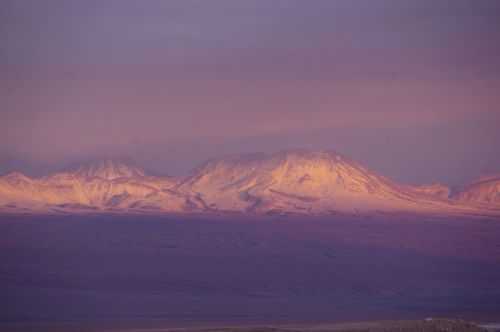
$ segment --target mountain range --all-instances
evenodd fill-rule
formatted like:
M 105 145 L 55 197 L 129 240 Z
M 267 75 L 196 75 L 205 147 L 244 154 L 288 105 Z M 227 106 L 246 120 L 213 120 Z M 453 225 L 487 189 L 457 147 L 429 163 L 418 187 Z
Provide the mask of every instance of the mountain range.
M 11 213 L 113 213 L 217 213 L 232 212 L 248 214 L 295 214 L 326 215 L 339 213 L 360 214 L 401 212 L 455 215 L 462 214 L 500 216 L 500 176 L 482 178 L 453 195 L 448 187 L 440 184 L 417 186 L 399 184 L 368 169 L 356 162 L 338 153 L 327 151 L 292 150 L 270 154 L 254 154 L 228 157 L 209 161 L 197 168 L 187 177 L 150 176 L 142 169 L 120 161 L 106 160 L 87 164 L 65 171 L 38 178 L 32 178 L 19 172 L 13 172 L 0 177 L 0 211 Z

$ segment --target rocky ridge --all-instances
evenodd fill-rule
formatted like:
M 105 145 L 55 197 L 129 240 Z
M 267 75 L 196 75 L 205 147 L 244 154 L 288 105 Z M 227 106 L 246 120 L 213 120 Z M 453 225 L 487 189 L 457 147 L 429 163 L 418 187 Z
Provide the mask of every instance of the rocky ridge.
M 439 184 L 416 187 L 399 184 L 375 173 L 343 155 L 329 151 L 290 150 L 269 155 L 259 154 L 235 156 L 208 161 L 185 178 L 149 176 L 143 169 L 122 162 L 109 160 L 83 165 L 75 169 L 56 173 L 40 178 L 31 178 L 19 172 L 14 172 L 0 177 L 0 211 L 69 212 L 125 212 L 184 213 L 229 212 L 267 214 L 316 214 L 402 212 L 423 213 L 479 213 L 484 210 L 494 214 L 500 206 L 500 179 L 492 178 L 473 184 L 452 198 L 448 188 Z

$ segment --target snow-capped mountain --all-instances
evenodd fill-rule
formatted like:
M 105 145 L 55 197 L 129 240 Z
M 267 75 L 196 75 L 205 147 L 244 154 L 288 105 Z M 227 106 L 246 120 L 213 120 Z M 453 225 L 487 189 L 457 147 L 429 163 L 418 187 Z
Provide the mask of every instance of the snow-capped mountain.
M 146 176 L 143 170 L 123 163 L 109 160 L 81 166 L 75 170 L 57 173 L 37 179 L 32 179 L 19 173 L 12 173 L 0 178 L 0 202 L 7 206 L 37 209 L 74 209 L 109 210 L 137 208 L 167 210 L 173 211 L 186 209 L 186 198 L 169 189 L 176 185 L 176 180 L 168 177 L 154 177 Z
M 55 211 L 78 212 L 88 211 L 107 212 L 170 212 L 181 213 L 198 212 L 202 213 L 231 211 L 243 213 L 274 214 L 303 213 L 312 214 L 395 212 L 446 213 L 477 213 L 486 208 L 471 203 L 479 200 L 487 202 L 498 202 L 498 179 L 481 184 L 481 194 L 476 194 L 476 185 L 471 186 L 453 201 L 449 198 L 449 189 L 441 185 L 415 187 L 398 184 L 373 172 L 344 156 L 334 152 L 293 150 L 271 154 L 256 154 L 223 158 L 210 161 L 193 171 L 192 175 L 186 178 L 161 177 L 149 176 L 142 169 L 122 162 L 110 160 L 88 164 L 69 170 L 34 179 L 17 172 L 0 177 L 0 211 L 36 211 L 51 212 Z
M 200 202 L 209 209 L 266 213 L 271 212 L 321 213 L 373 211 L 410 211 L 431 210 L 449 207 L 441 201 L 436 201 L 432 195 L 414 191 L 409 187 L 402 186 L 372 172 L 355 162 L 339 154 L 332 152 L 312 152 L 299 150 L 283 152 L 271 155 L 255 155 L 240 157 L 231 157 L 209 162 L 197 170 L 194 175 L 180 184 L 178 188 L 182 193 L 195 193 Z
M 500 208 L 500 176 L 493 176 L 489 177 L 483 177 L 469 185 L 463 190 L 456 195 L 456 200 L 462 203 L 467 204 L 473 204 L 495 206 Z

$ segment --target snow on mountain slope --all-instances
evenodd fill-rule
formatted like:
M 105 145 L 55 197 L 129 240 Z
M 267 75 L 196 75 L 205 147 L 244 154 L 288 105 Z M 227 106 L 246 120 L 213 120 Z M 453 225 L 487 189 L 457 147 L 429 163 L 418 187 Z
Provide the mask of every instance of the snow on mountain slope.
M 152 212 L 173 212 L 177 213 L 227 211 L 247 213 L 291 213 L 328 214 L 340 212 L 355 213 L 389 212 L 460 213 L 480 214 L 484 211 L 491 211 L 489 207 L 480 207 L 474 202 L 498 202 L 498 187 L 494 182 L 483 182 L 472 186 L 455 201 L 449 200 L 449 189 L 441 185 L 415 187 L 398 184 L 373 172 L 338 153 L 295 150 L 266 155 L 258 154 L 224 158 L 207 162 L 193 172 L 192 176 L 182 179 L 149 176 L 141 169 L 118 161 L 105 161 L 86 165 L 70 170 L 35 179 L 16 172 L 0 177 L 0 210 L 9 211 L 29 210 L 50 212 L 54 211 L 79 212 L 85 211 Z
M 9 204 L 14 205 L 18 204 L 25 205 L 33 201 L 31 193 L 36 192 L 36 181 L 28 177 L 21 173 L 17 172 L 13 172 L 1 177 L 0 178 L 0 205 L 5 205 Z
M 469 204 L 473 204 L 488 205 L 494 207 L 500 207 L 500 176 L 496 177 L 484 177 L 477 181 L 469 185 L 463 190 L 456 195 L 455 199 L 462 203 Z
M 333 152 L 312 152 L 296 150 L 283 152 L 271 155 L 257 155 L 242 157 L 233 157 L 209 162 L 195 172 L 193 176 L 179 185 L 178 189 L 182 192 L 196 194 L 200 202 L 210 209 L 221 210 L 263 212 L 293 212 L 324 213 L 342 211 L 350 212 L 384 210 L 421 210 L 443 207 L 442 202 L 434 202 L 432 197 L 416 193 L 368 170 L 353 161 Z
M 140 209 L 176 211 L 182 211 L 190 204 L 185 196 L 179 194 L 171 189 L 177 183 L 174 179 L 166 177 L 146 177 L 143 170 L 118 162 L 108 160 L 83 166 L 73 171 L 57 173 L 38 179 L 31 179 L 19 173 L 12 173 L 0 179 L 0 203 L 7 205 L 18 205 L 38 209 L 48 208 L 81 209 Z

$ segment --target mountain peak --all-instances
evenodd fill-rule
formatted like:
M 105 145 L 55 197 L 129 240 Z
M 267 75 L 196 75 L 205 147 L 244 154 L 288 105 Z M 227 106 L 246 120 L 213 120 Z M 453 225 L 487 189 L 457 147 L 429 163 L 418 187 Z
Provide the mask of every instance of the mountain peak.
M 273 154 L 224 158 L 218 161 L 213 161 L 182 184 L 180 190 L 197 193 L 205 205 L 214 209 L 256 211 L 322 211 L 329 210 L 346 211 L 390 205 L 396 208 L 412 205 L 408 194 L 390 181 L 373 173 L 351 160 L 331 151 L 286 150 Z
M 286 160 L 296 162 L 301 160 L 314 161 L 340 161 L 344 159 L 342 155 L 334 151 L 330 150 L 318 150 L 296 149 L 292 149 L 288 150 L 284 150 L 275 154 L 278 158 L 282 158 Z
M 289 149 L 270 154 L 264 153 L 253 153 L 237 155 L 230 155 L 215 159 L 211 159 L 195 171 L 208 167 L 212 167 L 223 164 L 223 165 L 238 166 L 247 166 L 265 163 L 277 166 L 284 162 L 297 163 L 306 162 L 329 161 L 337 161 L 348 160 L 334 151 L 325 151 L 321 150 L 313 151 L 305 149 Z
M 110 159 L 103 160 L 92 162 L 79 167 L 74 173 L 78 176 L 88 178 L 93 178 L 95 177 L 107 180 L 112 180 L 120 178 L 142 177 L 146 174 L 143 170 L 137 167 L 119 160 Z
M 17 171 L 13 171 L 3 176 L 3 180 L 4 179 L 10 183 L 14 184 L 18 184 L 22 182 L 30 182 L 32 179 L 22 173 Z

